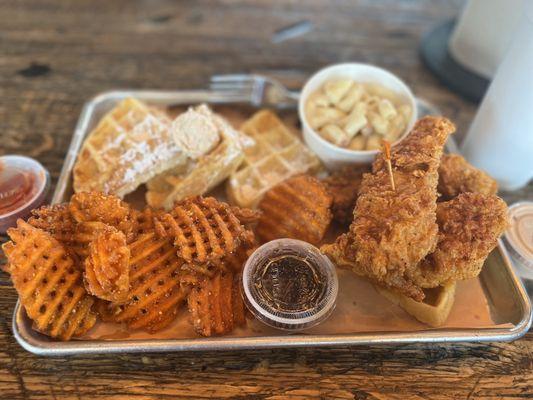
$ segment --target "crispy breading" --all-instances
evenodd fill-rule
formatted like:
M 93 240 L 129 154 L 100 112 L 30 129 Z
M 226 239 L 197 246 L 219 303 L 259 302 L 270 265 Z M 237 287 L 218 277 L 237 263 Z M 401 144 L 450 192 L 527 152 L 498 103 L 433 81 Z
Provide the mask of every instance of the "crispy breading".
M 91 310 L 95 299 L 86 293 L 82 279 L 82 272 L 75 265 L 75 260 L 70 256 L 62 245 L 48 233 L 18 219 L 17 227 L 7 230 L 11 240 L 2 246 L 8 260 L 8 269 L 15 288 L 19 295 L 21 303 L 39 331 L 51 337 L 67 340 L 74 336 L 81 336 L 91 328 L 96 322 L 96 314 Z
M 477 276 L 480 272 L 486 258 L 497 244 L 497 240 L 503 233 L 508 226 L 507 205 L 503 200 L 494 195 L 486 195 L 474 193 L 463 193 L 450 201 L 439 203 L 437 209 L 437 222 L 439 226 L 439 237 L 436 251 L 426 257 L 417 268 L 408 269 L 409 279 L 419 286 L 425 288 L 431 288 L 453 281 L 468 279 Z
M 454 198 L 460 194 L 469 192 L 490 195 L 496 194 L 498 190 L 497 182 L 487 174 L 471 165 L 461 156 L 457 154 L 444 154 L 441 159 L 441 163 L 439 169 L 439 176 L 438 191 L 441 195 L 441 200 L 448 200 Z
M 339 265 L 348 266 L 356 273 L 387 287 L 393 288 L 417 300 L 422 300 L 424 295 L 421 289 L 408 280 L 406 273 L 408 269 L 415 268 L 429 253 L 433 252 L 437 243 L 436 203 L 437 197 L 438 168 L 446 139 L 455 129 L 454 125 L 447 119 L 440 117 L 425 117 L 417 122 L 409 135 L 397 145 L 392 148 L 391 159 L 396 187 L 396 191 L 391 188 L 389 175 L 382 155 L 379 155 L 373 165 L 373 173 L 364 175 L 349 232 L 340 236 L 334 244 L 324 247 L 323 251 Z
M 98 298 L 119 303 L 127 300 L 129 288 L 129 273 L 130 251 L 126 243 L 126 238 L 124 234 L 116 229 L 106 225 L 106 227 L 99 232 L 89 245 L 89 255 L 85 260 L 84 281 L 87 291 Z
M 346 166 L 333 172 L 326 178 L 323 181 L 332 197 L 332 207 L 333 219 L 342 225 L 347 226 L 353 221 L 353 212 L 357 199 L 360 186 L 362 182 L 363 174 L 370 171 L 370 167 L 366 165 L 362 165 Z
M 259 204 L 262 215 L 256 228 L 256 232 L 261 240 L 265 242 L 280 238 L 291 238 L 306 241 L 313 244 L 317 244 L 322 240 L 331 221 L 332 215 L 330 210 L 332 199 L 324 184 L 314 177 L 307 175 L 300 175 L 286 180 L 266 192 Z

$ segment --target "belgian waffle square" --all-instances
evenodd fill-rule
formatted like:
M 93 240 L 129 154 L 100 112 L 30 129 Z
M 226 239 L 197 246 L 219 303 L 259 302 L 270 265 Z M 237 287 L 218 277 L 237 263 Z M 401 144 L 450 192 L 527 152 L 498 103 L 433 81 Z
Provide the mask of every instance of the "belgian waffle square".
M 244 159 L 237 171 L 232 174 L 227 185 L 228 196 L 241 207 L 255 207 L 266 191 L 288 178 L 298 174 L 317 171 L 321 165 L 319 160 L 282 122 L 275 114 L 268 110 L 261 110 L 255 114 L 243 124 L 240 130 L 255 140 L 255 145 L 244 149 Z
M 170 134 L 170 119 L 166 114 L 132 98 L 128 98 L 120 102 L 117 106 L 104 116 L 102 120 L 86 139 L 78 157 L 73 173 L 73 184 L 75 192 L 96 191 L 108 194 L 113 194 L 122 197 L 161 172 L 185 162 L 187 157 L 174 142 Z

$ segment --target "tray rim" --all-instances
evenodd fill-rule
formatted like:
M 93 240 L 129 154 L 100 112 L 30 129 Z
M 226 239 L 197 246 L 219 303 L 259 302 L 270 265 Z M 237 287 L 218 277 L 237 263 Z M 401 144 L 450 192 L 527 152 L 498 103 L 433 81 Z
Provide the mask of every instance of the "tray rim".
M 511 341 L 523 336 L 530 329 L 533 319 L 530 301 L 521 281 L 517 277 L 511 265 L 511 260 L 501 240 L 497 246 L 514 289 L 519 300 L 522 314 L 521 320 L 511 328 L 477 328 L 435 329 L 407 332 L 368 332 L 352 334 L 326 335 L 308 335 L 304 334 L 251 337 L 224 337 L 181 339 L 106 340 L 52 341 L 39 340 L 38 333 L 24 325 L 23 321 L 26 317 L 18 299 L 15 307 L 12 320 L 12 327 L 15 339 L 26 350 L 37 355 L 56 356 L 78 354 L 131 353 L 195 351 L 218 351 L 275 348 L 322 347 L 389 344 Z M 87 126 L 96 105 L 103 101 L 123 98 L 130 96 L 164 104 L 178 104 L 206 102 L 214 104 L 247 103 L 249 99 L 245 96 L 228 98 L 224 94 L 207 90 L 112 90 L 98 94 L 84 104 L 76 125 L 51 202 L 53 204 L 61 202 L 66 190 L 71 171 L 82 143 Z M 181 98 L 176 100 L 178 94 Z

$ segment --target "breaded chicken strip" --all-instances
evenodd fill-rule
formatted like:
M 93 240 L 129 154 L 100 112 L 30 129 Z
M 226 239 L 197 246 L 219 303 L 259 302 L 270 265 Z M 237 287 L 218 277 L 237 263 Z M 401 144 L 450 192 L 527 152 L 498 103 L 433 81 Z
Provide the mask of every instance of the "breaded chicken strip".
M 333 199 L 332 210 L 334 220 L 344 226 L 348 226 L 353 221 L 353 212 L 356 202 L 364 173 L 369 172 L 370 168 L 365 164 L 360 165 L 347 166 L 335 171 L 329 176 L 323 180 Z
M 438 227 L 436 223 L 436 210 L 438 170 L 446 138 L 456 129 L 448 119 L 440 117 L 425 117 L 417 122 L 409 136 L 392 148 L 391 158 L 396 190 L 391 189 L 389 176 L 382 155 L 378 156 L 373 165 L 373 173 L 364 175 L 349 232 L 340 236 L 334 244 L 326 246 L 322 249 L 337 265 L 349 267 L 356 273 L 387 287 L 396 289 L 408 296 L 420 301 L 424 299 L 424 292 L 407 278 L 407 269 L 416 267 L 428 254 L 434 251 L 437 241 Z
M 477 276 L 480 272 L 484 262 L 487 257 L 497 244 L 497 240 L 504 232 L 508 224 L 506 203 L 497 196 L 472 193 L 463 193 L 451 201 L 439 203 L 437 209 L 437 222 L 439 226 L 439 237 L 436 251 L 426 257 L 417 268 L 407 269 L 407 275 L 416 285 L 425 288 L 433 288 L 451 281 L 463 280 Z
M 457 154 L 445 154 L 442 157 L 439 169 L 439 178 L 438 191 L 441 195 L 441 200 L 449 200 L 457 196 L 462 193 L 470 192 L 488 195 L 493 195 L 497 193 L 498 189 L 497 182 L 487 174 L 471 165 L 461 156 Z
M 442 201 L 451 199 L 462 193 L 471 192 L 489 195 L 496 194 L 498 189 L 496 181 L 487 174 L 469 164 L 462 156 L 455 154 L 443 154 L 439 170 L 438 192 L 442 196 L 438 199 Z M 333 198 L 332 211 L 335 220 L 342 225 L 348 226 L 353 221 L 353 210 L 355 206 L 362 180 L 363 173 L 368 172 L 369 168 L 365 165 L 348 166 L 334 172 L 324 180 Z

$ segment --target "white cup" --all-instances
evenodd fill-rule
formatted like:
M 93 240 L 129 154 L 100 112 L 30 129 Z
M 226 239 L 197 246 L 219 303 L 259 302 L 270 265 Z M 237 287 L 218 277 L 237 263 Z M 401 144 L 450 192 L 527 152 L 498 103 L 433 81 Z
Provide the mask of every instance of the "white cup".
M 471 164 L 486 171 L 498 181 L 500 188 L 507 190 L 515 190 L 526 185 L 533 177 L 533 2 L 529 2 L 508 52 L 498 69 L 494 78 L 481 104 L 462 146 L 461 151 Z
M 345 78 L 352 79 L 360 83 L 369 83 L 378 84 L 394 92 L 411 107 L 412 113 L 404 132 L 394 144 L 403 139 L 410 131 L 418 118 L 415 98 L 407 85 L 395 75 L 381 68 L 371 65 L 359 63 L 346 63 L 329 66 L 317 72 L 305 83 L 300 96 L 298 110 L 303 132 L 304 139 L 309 148 L 314 151 L 329 169 L 334 169 L 348 164 L 367 163 L 372 163 L 379 150 L 352 150 L 339 147 L 327 141 L 309 125 L 305 112 L 305 105 L 309 96 L 323 85 L 328 80 Z

